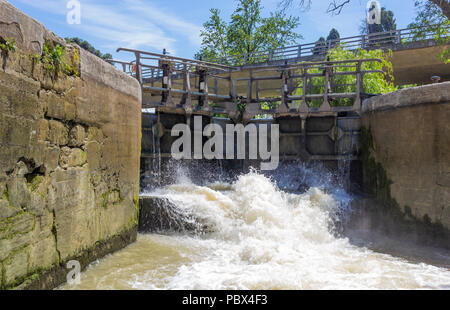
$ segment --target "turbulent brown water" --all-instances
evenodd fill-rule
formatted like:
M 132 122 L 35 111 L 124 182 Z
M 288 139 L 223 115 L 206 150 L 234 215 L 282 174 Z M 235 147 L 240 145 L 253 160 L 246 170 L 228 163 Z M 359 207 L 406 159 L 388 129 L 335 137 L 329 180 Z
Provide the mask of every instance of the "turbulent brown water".
M 439 267 L 400 255 L 392 256 L 354 243 L 336 233 L 336 227 L 348 211 L 349 196 L 339 191 L 333 192 L 320 187 L 313 187 L 303 194 L 284 193 L 267 177 L 253 172 L 242 176 L 234 183 L 217 183 L 207 186 L 194 185 L 187 179 L 150 194 L 168 198 L 182 210 L 194 215 L 208 226 L 208 232 L 200 235 L 179 234 L 165 235 L 140 235 L 136 243 L 121 251 L 93 264 L 81 275 L 81 285 L 61 287 L 65 289 L 248 289 L 252 290 L 271 289 L 450 289 L 450 257 L 447 253 L 441 254 Z M 416 249 L 424 256 L 422 261 L 427 261 L 427 250 Z M 402 253 L 402 244 L 395 244 L 397 253 Z M 414 252 L 410 244 L 404 253 Z

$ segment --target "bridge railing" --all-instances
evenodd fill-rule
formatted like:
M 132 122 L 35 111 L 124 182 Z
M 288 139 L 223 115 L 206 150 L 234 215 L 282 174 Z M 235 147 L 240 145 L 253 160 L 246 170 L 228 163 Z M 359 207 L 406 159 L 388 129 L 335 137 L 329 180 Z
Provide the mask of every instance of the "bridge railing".
M 249 66 L 244 69 L 214 63 L 168 56 L 167 55 L 122 48 L 118 50 L 134 53 L 136 58 L 133 62 L 111 61 L 109 62 L 122 65 L 124 70 L 139 80 L 144 94 L 143 108 L 155 108 L 159 111 L 183 114 L 226 114 L 232 119 L 246 122 L 258 115 L 268 114 L 279 115 L 301 115 L 335 113 L 352 111 L 360 112 L 363 96 L 365 75 L 373 73 L 384 74 L 382 70 L 363 70 L 363 64 L 367 62 L 381 62 L 381 59 L 363 59 L 328 62 L 303 62 L 279 65 Z M 144 79 L 144 72 L 150 72 L 154 78 L 148 80 Z M 350 76 L 350 79 L 339 79 L 344 76 Z
M 298 45 L 256 52 L 248 54 L 234 55 L 227 56 L 210 60 L 212 62 L 230 65 L 231 66 L 240 66 L 250 64 L 269 62 L 278 60 L 297 59 L 314 56 L 325 55 L 331 49 L 339 45 L 348 50 L 356 50 L 360 48 L 365 49 L 373 49 L 387 47 L 418 41 L 435 39 L 436 30 L 432 29 L 439 26 L 435 26 L 394 30 L 392 31 L 342 38 L 336 40 L 320 41 L 312 43 Z M 443 28 L 450 30 L 450 26 L 446 25 Z
M 106 60 L 110 63 L 122 66 L 123 71 L 128 74 L 135 77 L 142 84 L 147 80 L 162 79 L 165 75 L 165 69 L 175 76 L 186 69 L 193 72 L 202 68 L 206 70 L 210 70 L 223 71 L 227 72 L 232 70 L 233 68 L 229 66 L 205 61 L 182 58 L 168 55 L 164 53 L 162 54 L 125 48 L 119 48 L 117 52 L 123 51 L 133 53 L 135 56 L 135 60 L 128 62 L 117 60 Z
M 381 62 L 381 59 L 360 59 L 329 62 L 307 62 L 278 66 L 265 66 L 263 69 L 257 66 L 249 68 L 249 77 L 236 79 L 248 83 L 247 96 L 242 98 L 241 103 L 245 104 L 245 111 L 243 111 L 243 119 L 247 121 L 257 115 L 272 114 L 281 115 L 296 115 L 305 116 L 313 114 L 321 114 L 345 112 L 360 112 L 362 100 L 370 94 L 364 94 L 364 78 L 366 74 L 385 74 L 380 70 L 363 70 L 363 63 L 374 62 Z M 281 81 L 280 96 L 267 98 L 261 97 L 265 90 L 260 84 L 268 81 Z M 270 71 L 272 75 L 262 75 L 262 73 Z M 280 74 L 272 74 L 276 71 Z

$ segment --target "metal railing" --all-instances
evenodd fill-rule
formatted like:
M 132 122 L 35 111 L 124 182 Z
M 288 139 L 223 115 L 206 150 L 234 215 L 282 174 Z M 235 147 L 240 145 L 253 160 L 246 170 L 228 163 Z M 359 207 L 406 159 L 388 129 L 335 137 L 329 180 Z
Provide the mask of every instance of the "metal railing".
M 403 29 L 365 35 L 356 36 L 326 41 L 320 41 L 312 43 L 297 45 L 257 52 L 249 54 L 233 55 L 209 60 L 212 62 L 234 66 L 240 66 L 248 64 L 262 63 L 280 60 L 295 59 L 300 59 L 308 57 L 325 55 L 330 49 L 339 45 L 347 50 L 368 49 L 373 49 L 386 47 L 394 45 L 401 45 L 407 43 L 434 39 L 436 32 L 430 29 L 440 26 L 438 25 L 428 27 Z M 443 28 L 450 30 L 450 26 L 447 25 Z

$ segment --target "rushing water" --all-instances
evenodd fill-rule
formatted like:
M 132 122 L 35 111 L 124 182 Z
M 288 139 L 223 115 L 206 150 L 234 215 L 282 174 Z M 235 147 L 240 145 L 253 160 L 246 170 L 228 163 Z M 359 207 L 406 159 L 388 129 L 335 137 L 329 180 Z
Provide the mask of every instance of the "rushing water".
M 186 179 L 150 194 L 168 198 L 187 213 L 192 214 L 208 227 L 207 232 L 199 234 L 140 235 L 135 244 L 90 266 L 82 275 L 80 285 L 62 287 L 67 289 L 292 289 L 450 289 L 450 271 L 446 265 L 440 267 L 376 252 L 360 245 L 355 245 L 337 232 L 340 223 L 348 212 L 349 196 L 338 190 L 334 191 L 321 186 L 313 187 L 303 194 L 294 194 L 281 191 L 268 177 L 255 173 L 240 176 L 234 183 L 217 183 L 207 186 L 196 186 Z

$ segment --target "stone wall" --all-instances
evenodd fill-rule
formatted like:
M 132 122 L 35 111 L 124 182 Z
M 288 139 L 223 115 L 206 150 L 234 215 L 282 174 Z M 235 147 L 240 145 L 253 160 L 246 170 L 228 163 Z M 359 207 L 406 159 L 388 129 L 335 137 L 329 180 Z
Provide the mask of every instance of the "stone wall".
M 141 93 L 139 83 L 112 66 L 75 45 L 67 45 L 65 41 L 44 28 L 41 24 L 22 13 L 4 0 L 0 0 L 0 43 L 13 38 L 16 43 L 15 51 L 2 50 L 0 74 L 0 284 L 2 288 L 53 288 L 65 280 L 65 263 L 72 259 L 79 259 L 83 268 L 92 261 L 132 242 L 136 237 L 136 228 L 138 220 L 141 111 Z M 59 43 L 65 50 L 61 63 L 53 68 L 41 55 L 47 55 L 44 46 L 53 51 Z
M 363 139 L 364 186 L 367 191 L 376 195 L 379 201 L 389 211 L 409 221 L 419 221 L 432 228 L 434 232 L 441 230 L 448 231 L 450 227 L 450 82 L 408 89 L 369 99 L 364 102 L 362 119 L 363 129 Z

